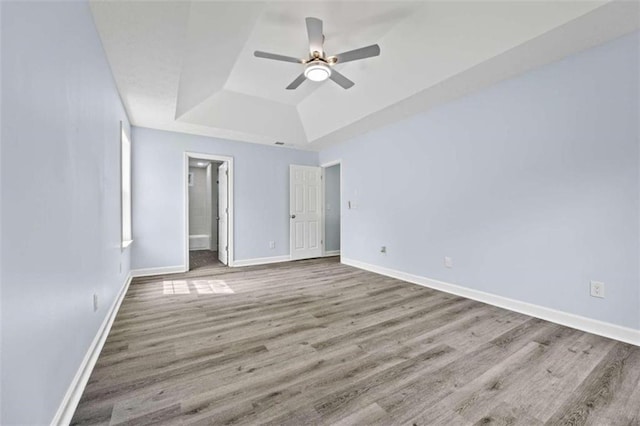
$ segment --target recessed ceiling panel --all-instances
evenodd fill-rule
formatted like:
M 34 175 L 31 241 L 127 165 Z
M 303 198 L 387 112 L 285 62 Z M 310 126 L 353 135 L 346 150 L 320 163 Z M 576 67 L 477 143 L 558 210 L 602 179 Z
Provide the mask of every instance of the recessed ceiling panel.
M 294 106 L 227 90 L 223 90 L 216 93 L 183 115 L 179 121 L 183 123 L 208 126 L 214 128 L 219 128 L 256 135 L 258 137 L 266 138 L 272 144 L 277 141 L 281 141 L 289 145 L 301 145 L 307 140 L 297 112 Z
M 379 41 L 383 54 L 377 58 L 344 65 L 344 71 L 356 82 L 356 86 L 340 96 L 341 109 L 329 107 L 336 94 L 332 91 L 318 91 L 313 98 L 306 99 L 297 107 L 308 137 L 312 141 L 406 98 L 517 46 L 576 16 L 581 15 L 599 6 L 597 2 L 431 2 L 398 25 Z
M 323 20 L 325 40 L 324 46 L 328 56 L 375 43 L 394 27 L 424 5 L 420 2 L 274 2 L 267 5 L 238 57 L 226 83 L 225 89 L 295 105 L 307 97 L 327 82 L 318 83 L 306 80 L 297 90 L 284 90 L 304 69 L 304 65 L 256 58 L 252 53 L 258 50 L 306 59 L 309 54 L 309 44 L 305 22 L 305 17 L 316 17 Z
M 319 149 L 420 110 L 464 95 L 482 86 L 526 71 L 536 66 L 638 29 L 638 1 L 449 1 L 421 2 L 333 1 L 312 2 L 174 1 L 127 1 L 91 0 L 92 12 L 119 90 L 133 125 L 269 144 L 279 141 L 305 149 Z M 330 79 L 319 83 L 305 81 L 295 90 L 284 89 L 303 71 L 303 65 L 253 57 L 256 50 L 303 58 L 309 51 L 304 17 L 317 17 L 324 21 L 325 51 L 330 55 L 377 43 L 382 54 L 365 60 L 334 65 L 336 69 L 356 84 L 346 91 Z M 536 57 L 521 57 L 520 51 Z
M 225 2 L 222 8 L 220 3 L 198 1 L 191 3 L 189 18 L 187 25 L 187 36 L 183 49 L 182 67 L 180 75 L 180 82 L 177 94 L 178 101 L 176 114 L 177 118 L 215 93 L 222 90 L 236 62 L 264 7 L 264 3 L 248 2 Z

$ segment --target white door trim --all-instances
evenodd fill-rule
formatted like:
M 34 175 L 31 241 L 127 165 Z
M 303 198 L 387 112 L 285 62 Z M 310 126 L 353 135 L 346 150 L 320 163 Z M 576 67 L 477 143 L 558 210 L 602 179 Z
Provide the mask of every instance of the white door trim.
M 183 204 L 184 226 L 184 272 L 189 271 L 189 189 L 188 184 L 189 162 L 189 158 L 223 162 L 228 163 L 228 170 L 229 174 L 228 179 L 228 210 L 229 208 L 228 223 L 229 231 L 227 236 L 228 240 L 228 267 L 234 266 L 234 195 L 234 170 L 233 157 L 184 151 L 184 166 L 183 177 L 184 181 L 183 190 Z
M 327 168 L 335 165 L 342 164 L 342 159 L 336 159 L 338 160 L 334 160 L 321 164 L 320 167 L 325 168 Z
M 217 210 L 216 214 L 218 218 L 217 223 L 217 228 L 218 244 L 219 248 L 218 253 L 218 260 L 225 265 L 229 265 L 229 253 L 228 249 L 229 233 L 229 210 L 228 202 L 229 196 L 228 191 L 229 173 L 229 168 L 228 163 L 224 162 L 217 166 L 218 185 L 217 196 Z M 222 245 L 221 242 L 224 243 L 224 250 L 221 249 Z M 221 239 L 222 235 L 226 239 L 223 241 Z M 220 184 L 224 182 L 224 186 Z
M 341 254 L 343 231 L 342 209 L 343 203 L 343 170 L 342 159 L 337 159 L 321 164 L 320 166 L 322 170 L 322 182 L 321 186 L 322 196 L 322 205 L 323 211 L 322 216 L 321 231 L 323 240 L 322 249 L 323 257 L 328 256 L 333 256 Z M 336 165 L 340 165 L 340 204 L 339 208 L 340 218 L 340 250 L 336 251 L 328 251 L 326 248 L 326 213 L 325 215 L 326 207 L 326 199 L 325 195 L 326 189 L 325 169 Z

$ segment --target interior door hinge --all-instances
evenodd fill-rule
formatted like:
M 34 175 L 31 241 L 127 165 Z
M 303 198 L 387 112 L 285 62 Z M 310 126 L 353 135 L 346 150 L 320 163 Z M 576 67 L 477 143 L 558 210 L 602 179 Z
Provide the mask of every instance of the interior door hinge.
M 225 246 L 225 251 L 228 251 L 228 246 Z
M 225 171 L 226 176 L 228 176 L 228 170 Z

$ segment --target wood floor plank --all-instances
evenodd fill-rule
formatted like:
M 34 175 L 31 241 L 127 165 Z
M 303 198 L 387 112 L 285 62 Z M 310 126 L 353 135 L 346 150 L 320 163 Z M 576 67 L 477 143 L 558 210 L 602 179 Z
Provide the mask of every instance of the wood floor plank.
M 474 423 L 473 426 L 483 426 L 487 425 L 494 426 L 540 426 L 544 424 L 541 421 L 526 414 L 521 410 L 503 402 L 499 402 L 496 406 L 492 407 L 488 410 L 487 414 Z
M 420 376 L 397 391 L 378 400 L 379 405 L 402 424 L 415 422 L 426 409 L 459 389 L 497 364 L 501 364 L 506 359 L 530 343 L 539 335 L 554 335 L 558 326 L 535 319 L 531 319 L 473 350 L 465 354 L 443 367 L 427 375 Z
M 640 425 L 640 348 L 635 347 L 509 311 L 342 265 L 335 257 L 244 268 L 201 267 L 187 273 L 133 279 L 71 423 L 81 425 L 202 424 L 337 425 L 531 425 L 547 424 Z M 213 292 L 224 283 L 226 293 Z
M 515 393 L 523 394 L 528 391 L 524 387 L 529 387 L 533 376 L 538 372 L 545 369 L 545 365 L 550 359 L 568 361 L 572 361 L 562 356 L 567 353 L 572 354 L 566 347 L 566 341 L 572 342 L 578 335 L 583 334 L 575 330 L 564 327 L 557 327 L 556 338 L 552 344 L 542 344 L 535 341 L 530 342 L 516 353 L 507 357 L 499 364 L 491 368 L 428 408 L 420 414 L 419 419 L 427 419 L 436 423 L 450 423 L 461 417 L 474 422 L 479 419 L 484 418 L 493 401 L 500 400 Z
M 345 386 L 350 382 L 364 376 L 375 374 L 403 361 L 403 359 L 386 353 L 369 354 L 354 346 L 350 353 L 344 353 L 341 346 L 303 359 L 296 363 L 289 363 L 289 367 L 283 371 L 268 372 L 268 376 L 258 379 L 251 379 L 249 383 L 235 383 L 226 389 L 219 389 L 206 395 L 197 398 L 200 402 L 195 404 L 191 401 L 185 401 L 182 409 L 191 411 L 197 408 L 198 414 L 215 415 L 216 420 L 226 423 L 235 423 L 241 420 L 243 424 L 266 420 L 271 416 L 280 416 L 283 404 L 298 406 L 307 401 L 310 391 L 314 395 L 321 395 L 329 392 L 336 387 Z M 242 398 L 233 400 L 229 397 L 235 397 L 242 391 Z
M 542 363 L 534 368 L 528 368 L 526 380 L 521 380 L 519 385 L 514 386 L 508 394 L 504 396 L 504 400 L 511 405 L 518 407 L 529 415 L 543 422 L 547 421 L 551 416 L 572 394 L 616 343 L 614 341 L 597 336 L 576 331 L 572 338 L 568 338 L 545 358 Z
M 617 343 L 575 391 L 565 404 L 557 410 L 555 414 L 546 423 L 553 425 L 604 424 L 599 421 L 606 421 L 602 417 L 602 413 L 611 413 L 608 408 L 616 405 L 618 410 L 613 417 L 606 420 L 608 424 L 627 424 L 637 408 L 638 402 L 629 401 L 629 403 L 622 404 L 618 403 L 618 399 L 625 398 L 623 384 L 628 375 L 637 376 L 638 366 L 630 362 L 637 359 L 636 353 L 638 348 L 624 343 Z
M 392 393 L 396 389 L 409 380 L 419 375 L 426 374 L 444 363 L 448 362 L 456 355 L 454 349 L 445 345 L 440 345 L 374 375 L 350 384 L 346 387 L 337 391 L 315 401 L 314 406 L 319 413 L 327 420 L 337 420 L 348 416 L 350 412 L 356 412 L 361 406 L 366 406 L 388 393 Z
M 332 423 L 336 426 L 367 425 L 391 424 L 392 421 L 387 412 L 382 409 L 377 403 L 373 403 L 358 411 L 356 411 L 334 423 Z

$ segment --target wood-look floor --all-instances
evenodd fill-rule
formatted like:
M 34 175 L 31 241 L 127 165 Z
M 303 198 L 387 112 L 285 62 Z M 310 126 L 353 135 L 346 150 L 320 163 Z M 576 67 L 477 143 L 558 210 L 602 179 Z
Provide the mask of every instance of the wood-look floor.
M 210 250 L 193 250 L 189 252 L 189 267 L 190 271 L 193 271 L 199 269 L 221 267 L 225 268 L 225 265 L 218 260 L 218 252 Z
M 136 279 L 130 287 L 74 417 L 73 424 L 148 424 L 401 425 L 635 425 L 640 424 L 640 348 L 346 266 L 334 258 L 237 269 L 215 269 L 170 276 Z

